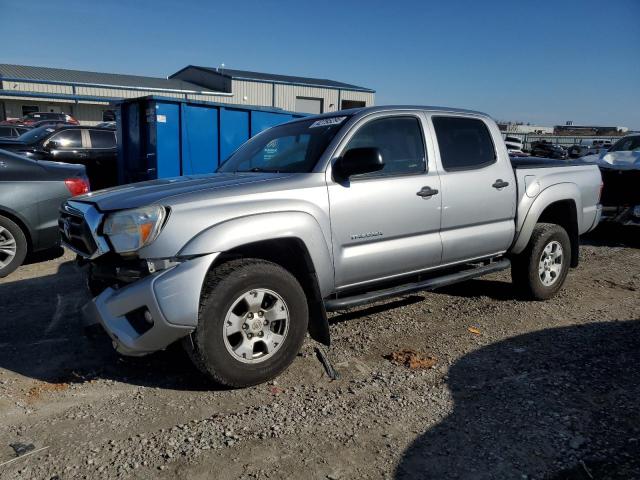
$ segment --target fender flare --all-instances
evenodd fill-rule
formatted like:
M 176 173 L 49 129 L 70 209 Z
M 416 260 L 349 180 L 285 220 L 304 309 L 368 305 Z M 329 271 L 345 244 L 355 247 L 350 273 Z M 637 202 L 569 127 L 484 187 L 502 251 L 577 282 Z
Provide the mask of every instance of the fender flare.
M 29 248 L 35 251 L 37 248 L 37 236 L 36 232 L 30 223 L 23 215 L 16 211 L 5 206 L 0 206 L 0 215 L 4 216 L 8 218 L 18 224 L 18 226 L 25 229 L 24 233 L 26 237 Z
M 525 218 L 514 240 L 511 250 L 512 253 L 517 254 L 522 253 L 528 244 L 535 226 L 545 209 L 552 204 L 561 201 L 565 201 L 569 200 L 574 202 L 576 209 L 578 228 L 582 222 L 582 211 L 581 194 L 576 184 L 568 182 L 553 185 L 545 189 L 533 199 L 529 205 L 525 201 L 528 197 L 524 196 L 522 205 L 519 208 L 518 215 Z
M 281 211 L 283 212 L 262 213 L 239 217 L 216 224 L 202 231 L 183 246 L 177 256 L 191 256 L 202 255 L 217 252 L 222 253 L 247 244 L 282 238 L 295 238 L 301 241 L 308 251 L 318 282 L 320 293 L 323 297 L 331 293 L 334 288 L 334 277 L 333 260 L 322 230 L 316 219 L 308 213 L 299 211 Z

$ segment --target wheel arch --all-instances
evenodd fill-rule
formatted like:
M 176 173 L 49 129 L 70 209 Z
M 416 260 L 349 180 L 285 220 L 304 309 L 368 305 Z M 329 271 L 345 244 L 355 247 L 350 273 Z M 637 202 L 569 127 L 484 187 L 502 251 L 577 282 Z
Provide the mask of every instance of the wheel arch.
M 327 316 L 322 299 L 334 290 L 333 260 L 322 229 L 314 217 L 304 212 L 290 211 L 254 215 L 238 218 L 214 225 L 194 237 L 179 251 L 179 256 L 201 255 L 216 252 L 220 253 L 210 268 L 214 268 L 229 259 L 242 257 L 262 259 L 273 262 L 292 272 L 301 284 L 306 293 L 310 313 L 309 332 L 314 339 L 329 346 L 330 341 Z
M 33 233 L 28 223 L 17 213 L 2 206 L 0 206 L 0 215 L 5 217 L 17 224 L 24 234 L 27 242 L 27 254 L 33 253 L 35 246 Z
M 568 232 L 571 244 L 571 268 L 579 265 L 579 222 L 578 212 L 583 211 L 580 202 L 580 194 L 576 185 L 572 183 L 565 183 L 552 186 L 541 192 L 531 205 L 527 213 L 511 250 L 515 254 L 521 253 L 528 245 L 535 225 L 540 222 L 558 224 Z
M 264 240 L 241 245 L 224 252 L 216 258 L 210 268 L 213 269 L 230 260 L 241 258 L 255 258 L 268 261 L 279 265 L 291 273 L 298 281 L 305 292 L 309 313 L 309 333 L 313 339 L 328 346 L 330 342 L 330 336 L 327 316 L 317 276 L 311 256 L 303 241 L 299 238 L 293 237 L 283 237 L 283 238 Z

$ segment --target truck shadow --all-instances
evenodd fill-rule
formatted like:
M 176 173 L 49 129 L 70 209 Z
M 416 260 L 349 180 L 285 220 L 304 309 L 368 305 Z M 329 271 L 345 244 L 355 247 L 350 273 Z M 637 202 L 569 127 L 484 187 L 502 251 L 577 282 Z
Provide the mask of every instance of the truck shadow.
M 460 297 L 488 297 L 494 300 L 504 301 L 525 300 L 514 288 L 510 280 L 506 281 L 501 281 L 482 278 L 478 278 L 445 287 L 439 288 L 433 292 Z
M 33 264 L 56 259 L 64 255 L 64 248 L 60 247 L 54 247 L 49 249 L 33 253 L 28 254 L 22 265 L 26 265 Z
M 426 431 L 405 452 L 394 474 L 397 479 L 436 479 L 447 478 L 478 479 L 501 478 L 593 479 L 640 478 L 640 367 L 640 319 L 626 321 L 597 323 L 545 330 L 514 337 L 469 353 L 454 363 L 449 372 L 447 383 L 454 401 L 453 412 L 440 423 Z
M 614 247 L 623 247 L 640 248 L 640 226 L 625 226 L 614 224 L 606 224 L 601 224 L 593 231 L 581 237 L 581 243 L 588 245 Z
M 424 297 L 420 295 L 409 295 L 404 297 L 391 300 L 387 300 L 364 307 L 358 307 L 340 312 L 335 314 L 329 314 L 328 320 L 330 325 L 337 324 L 347 321 L 372 315 L 393 309 L 417 303 L 424 301 Z
M 27 377 L 51 383 L 73 383 L 86 381 L 96 378 L 104 378 L 137 385 L 186 390 L 211 390 L 217 388 L 196 370 L 180 347 L 176 346 L 150 356 L 137 358 L 122 357 L 115 353 L 105 332 L 87 337 L 82 321 L 81 309 L 88 298 L 81 273 L 72 261 L 60 264 L 57 274 L 0 284 L 0 367 Z

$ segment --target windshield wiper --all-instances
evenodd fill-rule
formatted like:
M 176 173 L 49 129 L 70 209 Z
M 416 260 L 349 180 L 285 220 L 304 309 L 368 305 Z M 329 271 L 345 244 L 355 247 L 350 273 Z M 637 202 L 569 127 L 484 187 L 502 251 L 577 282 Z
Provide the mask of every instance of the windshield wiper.
M 254 167 L 248 170 L 237 170 L 233 173 L 259 172 L 264 173 L 281 173 L 280 170 L 276 170 L 264 169 L 260 167 Z

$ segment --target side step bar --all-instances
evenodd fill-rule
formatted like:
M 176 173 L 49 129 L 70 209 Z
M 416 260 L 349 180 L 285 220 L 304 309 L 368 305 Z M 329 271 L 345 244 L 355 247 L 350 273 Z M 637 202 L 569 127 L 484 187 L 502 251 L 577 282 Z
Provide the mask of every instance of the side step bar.
M 430 290 L 457 283 L 488 274 L 506 269 L 510 267 L 511 263 L 509 259 L 502 259 L 483 266 L 473 268 L 418 282 L 410 283 L 398 286 L 342 298 L 325 300 L 324 304 L 327 311 L 334 311 L 363 305 L 389 298 L 395 297 L 417 291 Z

